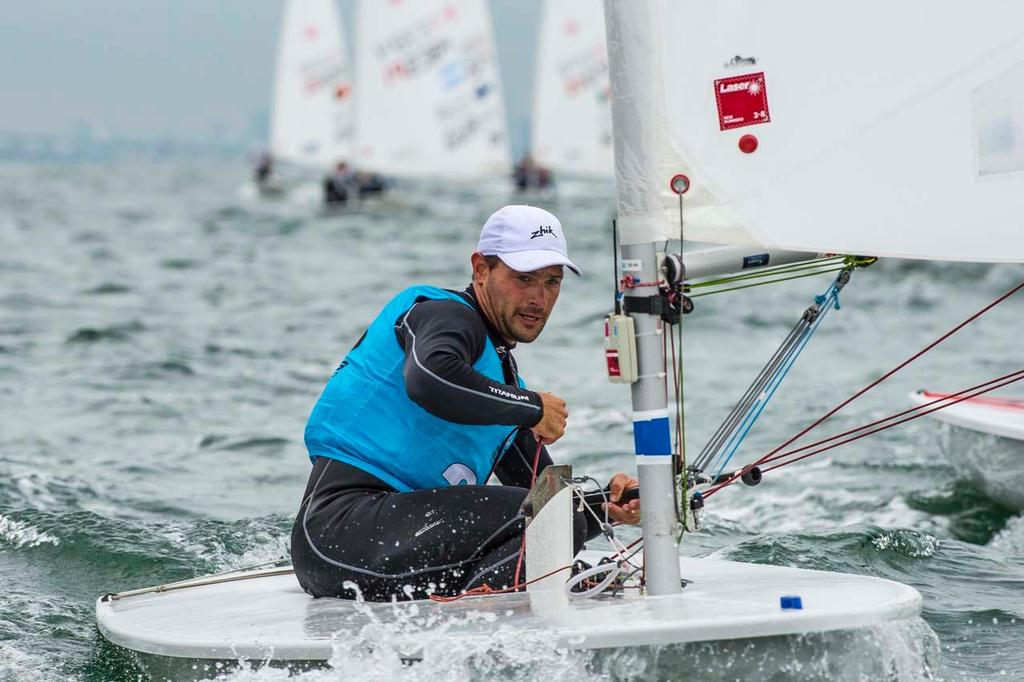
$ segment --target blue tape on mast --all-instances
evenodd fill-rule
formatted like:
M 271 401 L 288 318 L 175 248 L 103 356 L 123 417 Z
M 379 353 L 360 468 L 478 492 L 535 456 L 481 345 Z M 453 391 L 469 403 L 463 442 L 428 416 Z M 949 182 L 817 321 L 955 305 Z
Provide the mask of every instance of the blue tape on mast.
M 634 442 L 636 455 L 672 455 L 672 449 L 669 418 L 667 416 L 650 420 L 638 421 L 633 421 Z

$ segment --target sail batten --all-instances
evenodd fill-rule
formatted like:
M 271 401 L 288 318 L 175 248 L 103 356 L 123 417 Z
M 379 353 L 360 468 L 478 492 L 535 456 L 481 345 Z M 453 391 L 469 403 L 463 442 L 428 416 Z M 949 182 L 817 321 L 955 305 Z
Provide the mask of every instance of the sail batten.
M 913 0 L 893 6 L 872 0 L 854 5 L 803 2 L 759 3 L 736 0 L 714 2 L 652 0 L 642 3 L 608 3 L 607 11 L 644 10 L 650 34 L 631 36 L 642 45 L 645 63 L 611 64 L 620 222 L 638 226 L 628 239 L 654 241 L 678 234 L 678 201 L 667 185 L 675 172 L 685 173 L 692 183 L 683 203 L 687 237 L 719 243 L 753 243 L 794 250 L 963 261 L 1024 262 L 1024 9 L 1018 2 L 991 0 L 970 6 Z M 626 85 L 639 77 L 640 89 Z

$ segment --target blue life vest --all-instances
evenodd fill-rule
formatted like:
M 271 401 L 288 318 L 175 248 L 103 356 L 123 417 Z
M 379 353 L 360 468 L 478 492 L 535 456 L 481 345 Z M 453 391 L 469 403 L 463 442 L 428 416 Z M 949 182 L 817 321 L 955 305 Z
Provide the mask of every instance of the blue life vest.
M 400 492 L 452 485 L 485 483 L 496 461 L 510 444 L 517 427 L 506 425 L 471 425 L 448 422 L 428 412 L 410 399 L 406 390 L 403 375 L 404 352 L 395 336 L 395 324 L 419 299 L 454 300 L 473 309 L 471 304 L 458 294 L 431 286 L 415 286 L 401 292 L 387 304 L 368 328 L 364 337 L 348 354 L 326 386 L 307 422 L 305 440 L 310 457 L 329 457 L 352 465 L 376 477 Z M 472 367 L 494 381 L 505 383 L 501 360 L 489 337 L 484 350 Z

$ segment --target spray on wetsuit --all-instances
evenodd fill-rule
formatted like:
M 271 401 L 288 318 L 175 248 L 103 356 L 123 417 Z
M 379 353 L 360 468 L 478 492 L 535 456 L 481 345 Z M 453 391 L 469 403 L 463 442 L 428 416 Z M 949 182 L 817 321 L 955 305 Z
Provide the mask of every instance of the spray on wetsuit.
M 402 443 L 405 451 L 388 453 L 396 463 L 375 461 L 373 454 L 350 452 L 355 444 L 366 447 L 365 437 L 381 431 L 368 429 L 352 440 L 350 431 L 366 425 L 358 419 L 340 432 L 327 426 L 350 415 L 346 401 L 330 401 L 330 383 L 311 415 L 306 440 L 315 463 L 292 534 L 292 557 L 299 583 L 313 596 L 354 596 L 346 582 L 354 584 L 370 600 L 424 598 L 430 593 L 452 595 L 484 583 L 496 588 L 511 585 L 524 532 L 521 509 L 530 481 L 536 444 L 529 428 L 541 420 L 540 396 L 521 387 L 514 360 L 505 343 L 479 311 L 471 287 L 460 293 L 424 288 L 412 291 L 412 298 L 396 297 L 398 313 L 382 311 L 390 338 L 382 340 L 377 319 L 343 363 L 332 382 L 363 356 L 378 357 L 370 351 L 356 352 L 364 343 L 390 344 L 401 360 L 402 396 L 385 396 L 401 411 L 403 398 L 427 413 L 410 440 L 383 438 L 386 444 Z M 502 424 L 507 435 L 494 451 L 450 454 L 469 463 L 462 478 L 441 475 L 438 469 L 449 461 L 444 445 L 458 431 L 486 430 Z M 601 530 L 592 519 L 578 511 L 574 520 L 576 549 Z M 474 485 L 485 483 L 491 472 L 497 475 L 503 486 Z M 397 420 L 386 427 L 401 432 L 410 425 Z M 552 462 L 542 447 L 539 470 Z M 497 370 L 487 362 L 486 353 L 497 354 Z M 478 442 L 491 444 L 490 435 Z

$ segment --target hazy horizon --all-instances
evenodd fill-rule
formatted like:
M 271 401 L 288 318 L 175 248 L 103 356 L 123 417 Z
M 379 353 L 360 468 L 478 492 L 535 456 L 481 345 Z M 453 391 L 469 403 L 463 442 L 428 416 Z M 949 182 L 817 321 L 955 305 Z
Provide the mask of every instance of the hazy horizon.
M 34 135 L 80 135 L 102 139 L 110 137 L 256 141 L 265 128 L 270 108 L 273 69 L 282 2 L 149 0 L 145 4 L 124 0 L 96 0 L 86 4 L 55 0 L 8 5 L 0 22 L 0 76 L 3 112 L 0 133 Z M 525 144 L 530 109 L 535 45 L 540 13 L 540 0 L 490 0 L 514 150 Z M 351 46 L 355 0 L 337 0 Z

